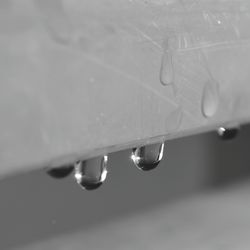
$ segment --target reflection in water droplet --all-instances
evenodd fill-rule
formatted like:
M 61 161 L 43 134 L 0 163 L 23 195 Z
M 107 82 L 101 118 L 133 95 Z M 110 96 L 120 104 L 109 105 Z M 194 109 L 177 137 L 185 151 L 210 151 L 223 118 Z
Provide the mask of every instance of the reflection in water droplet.
M 234 139 L 237 135 L 240 129 L 240 127 L 238 126 L 234 127 L 227 128 L 223 127 L 220 127 L 217 131 L 218 134 L 222 140 L 229 140 Z
M 90 159 L 86 160 L 77 162 L 75 165 L 75 172 L 74 176 L 77 182 L 83 189 L 88 190 L 92 190 L 96 189 L 101 186 L 104 181 L 105 181 L 107 174 L 107 168 L 108 156 L 103 156 L 97 157 Z
M 132 152 L 131 158 L 136 166 L 141 170 L 146 171 L 152 170 L 152 169 L 156 168 L 162 159 L 164 150 L 164 143 L 158 143 L 156 144 L 148 145 L 136 148 L 133 149 Z
M 68 165 L 64 166 L 55 168 L 51 168 L 47 170 L 47 174 L 54 178 L 60 179 L 63 178 L 68 177 L 66 176 L 70 175 L 74 168 L 73 165 Z
M 173 60 L 173 56 L 171 51 L 165 51 L 162 57 L 161 67 L 160 72 L 160 80 L 163 85 L 170 85 L 174 83 L 174 73 Z
M 219 88 L 218 84 L 215 80 L 211 79 L 205 86 L 203 91 L 202 100 L 202 113 L 204 117 L 211 117 L 216 113 L 219 103 Z

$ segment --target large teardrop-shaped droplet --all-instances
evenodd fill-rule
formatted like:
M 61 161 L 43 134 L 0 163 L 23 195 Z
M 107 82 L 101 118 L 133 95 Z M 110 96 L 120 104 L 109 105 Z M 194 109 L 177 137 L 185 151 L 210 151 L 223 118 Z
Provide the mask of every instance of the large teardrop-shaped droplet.
M 104 181 L 105 181 L 107 174 L 107 168 L 108 156 L 106 155 L 104 156 L 97 157 L 90 159 L 86 160 L 77 162 L 75 165 L 75 175 L 74 175 L 77 182 L 83 189 L 88 190 L 92 190 L 96 189 L 101 186 Z
M 169 85 L 174 84 L 174 72 L 173 59 L 172 52 L 170 51 L 165 51 L 162 57 L 162 59 L 160 71 L 160 82 L 164 85 Z
M 132 152 L 131 158 L 136 166 L 141 170 L 146 171 L 152 170 L 152 169 L 156 168 L 162 159 L 164 150 L 164 143 L 158 143 L 156 144 L 148 145 L 136 148 L 133 149 Z
M 240 128 L 239 126 L 235 126 L 235 127 L 226 128 L 224 127 L 220 127 L 217 131 L 217 132 L 219 136 L 222 140 L 230 140 L 235 138 L 239 132 Z
M 216 112 L 218 108 L 219 104 L 219 87 L 217 81 L 213 80 L 215 79 L 210 79 L 205 86 L 203 91 L 202 100 L 202 108 L 201 106 L 203 116 L 206 117 L 212 117 Z
M 54 178 L 59 179 L 64 178 L 71 174 L 74 168 L 74 166 L 72 165 L 67 165 L 65 166 L 53 168 L 49 168 L 47 171 L 47 174 Z

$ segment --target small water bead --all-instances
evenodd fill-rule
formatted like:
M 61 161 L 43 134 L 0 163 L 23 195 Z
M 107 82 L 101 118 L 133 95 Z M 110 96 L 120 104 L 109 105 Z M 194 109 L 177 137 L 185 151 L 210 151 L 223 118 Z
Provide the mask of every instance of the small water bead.
M 161 61 L 160 76 L 160 81 L 164 86 L 169 85 L 173 85 L 175 80 L 174 63 L 173 61 L 176 50 L 178 47 L 178 39 L 175 34 L 174 36 L 169 37 L 164 41 L 163 46 L 163 53 Z
M 51 168 L 47 170 L 47 174 L 52 177 L 57 179 L 61 179 L 66 177 L 70 175 L 72 172 L 74 168 L 74 166 L 72 165 L 67 165 L 65 166 L 53 168 Z
M 226 128 L 224 127 L 220 127 L 217 131 L 217 132 L 219 136 L 222 140 L 229 140 L 233 139 L 238 135 L 240 128 L 241 127 L 237 126 L 235 127 Z
M 148 171 L 153 169 L 156 168 L 162 159 L 164 150 L 164 143 L 155 143 L 157 144 L 148 145 L 136 148 L 133 149 L 132 152 L 131 158 L 138 169 L 145 171 Z
M 173 60 L 173 56 L 171 51 L 165 51 L 162 57 L 162 59 L 160 71 L 160 82 L 164 85 L 170 85 L 174 83 L 174 71 Z
M 90 159 L 82 161 L 78 161 L 75 165 L 75 172 L 74 176 L 77 182 L 83 189 L 88 190 L 93 190 L 99 188 L 105 180 L 108 172 L 107 169 L 108 156 L 104 154 L 104 156 L 97 157 Z
M 205 86 L 203 92 L 202 98 L 202 102 L 201 107 L 203 116 L 207 118 L 210 117 L 212 117 L 217 111 L 219 104 L 219 88 L 218 84 L 215 80 L 211 79 L 210 79 Z

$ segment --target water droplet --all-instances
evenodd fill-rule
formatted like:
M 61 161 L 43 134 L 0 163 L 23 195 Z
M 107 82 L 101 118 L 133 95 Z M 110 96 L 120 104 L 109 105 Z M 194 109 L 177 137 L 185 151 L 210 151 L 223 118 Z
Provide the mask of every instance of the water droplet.
M 173 60 L 173 56 L 171 51 L 165 51 L 162 57 L 161 67 L 160 72 L 160 82 L 164 85 L 170 85 L 174 83 L 174 73 Z
M 63 178 L 68 177 L 66 176 L 70 175 L 74 168 L 73 165 L 67 165 L 65 166 L 53 168 L 51 168 L 47 170 L 47 174 L 54 178 L 60 179 Z
M 131 158 L 136 166 L 141 170 L 146 171 L 152 170 L 152 169 L 156 168 L 162 159 L 164 150 L 164 143 L 155 143 L 157 144 L 148 145 L 136 148 L 133 149 L 132 152 Z
M 77 162 L 75 165 L 75 175 L 74 175 L 77 182 L 83 189 L 88 190 L 92 190 L 96 189 L 101 186 L 104 181 L 105 181 L 107 174 L 107 167 L 108 157 L 106 154 L 105 156 L 97 157 L 90 159 L 82 161 Z
M 217 131 L 217 132 L 219 136 L 222 140 L 230 140 L 235 138 L 239 132 L 240 128 L 241 127 L 237 126 L 235 127 L 226 128 L 224 127 L 220 127 Z
M 204 117 L 212 117 L 216 112 L 218 108 L 219 104 L 219 89 L 217 81 L 216 81 L 212 79 L 205 85 L 203 92 L 202 99 L 202 113 Z

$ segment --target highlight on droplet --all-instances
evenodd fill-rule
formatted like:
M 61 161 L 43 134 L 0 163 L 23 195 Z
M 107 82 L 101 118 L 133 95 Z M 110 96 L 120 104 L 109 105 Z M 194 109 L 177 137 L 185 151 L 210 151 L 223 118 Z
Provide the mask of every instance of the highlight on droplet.
M 217 132 L 218 134 L 218 135 L 221 139 L 226 141 L 227 140 L 231 140 L 235 138 L 238 134 L 240 130 L 240 126 L 238 125 L 234 125 L 236 126 L 224 127 L 225 126 L 218 128 Z
M 132 151 L 131 158 L 137 168 L 144 171 L 148 171 L 153 169 L 157 167 L 162 159 L 163 158 L 164 148 L 164 143 L 156 143 L 156 144 L 141 146 L 143 147 L 134 148 Z
M 99 188 L 103 183 L 106 179 L 108 171 L 107 172 L 107 168 L 108 156 L 106 155 L 102 156 L 101 156 L 82 161 L 79 161 L 75 163 L 75 172 L 74 177 L 77 182 L 83 189 L 88 190 L 93 190 Z

